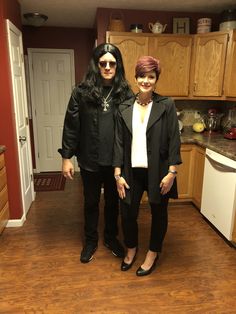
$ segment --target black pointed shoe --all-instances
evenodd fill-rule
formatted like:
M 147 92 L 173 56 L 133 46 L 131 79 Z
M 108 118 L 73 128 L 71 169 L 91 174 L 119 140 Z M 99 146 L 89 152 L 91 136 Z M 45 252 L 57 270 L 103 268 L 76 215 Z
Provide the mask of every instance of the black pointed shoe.
M 122 261 L 121 266 L 121 271 L 126 271 L 130 269 L 134 263 L 136 259 L 137 255 L 137 248 L 134 256 L 131 262 L 132 263 L 127 264 L 129 263 L 124 262 L 124 260 Z
M 147 270 L 142 269 L 141 265 L 136 272 L 136 275 L 139 276 L 144 276 L 148 275 L 152 273 L 156 267 L 157 262 L 159 257 L 158 258 L 158 254 L 154 261 L 151 267 Z

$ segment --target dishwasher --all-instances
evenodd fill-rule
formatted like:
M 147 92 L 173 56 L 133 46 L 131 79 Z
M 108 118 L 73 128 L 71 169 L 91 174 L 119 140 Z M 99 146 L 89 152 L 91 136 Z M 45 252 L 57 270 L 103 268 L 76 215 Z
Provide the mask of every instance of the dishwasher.
M 236 207 L 236 161 L 226 157 L 209 149 L 206 149 L 203 183 L 201 211 L 202 215 L 208 219 L 220 232 L 227 240 L 232 241 L 232 235 L 233 231 Z

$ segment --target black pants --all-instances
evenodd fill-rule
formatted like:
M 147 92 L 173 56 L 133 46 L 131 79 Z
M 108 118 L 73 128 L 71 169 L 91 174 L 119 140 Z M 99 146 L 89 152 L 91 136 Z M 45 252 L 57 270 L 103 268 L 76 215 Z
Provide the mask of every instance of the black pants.
M 142 195 L 146 189 L 148 193 L 148 174 L 147 169 L 141 168 L 133 168 L 133 190 L 131 202 L 131 206 L 122 202 L 121 203 L 121 209 L 122 225 L 125 245 L 130 248 L 138 247 L 138 225 L 137 221 L 139 212 L 139 208 Z M 160 204 L 154 204 L 150 203 L 152 217 L 151 222 L 150 238 L 149 247 L 150 250 L 156 252 L 161 252 L 162 248 L 163 241 L 167 230 L 168 222 L 168 214 L 167 210 L 168 204 L 168 197 L 163 196 Z
M 113 240 L 117 236 L 118 232 L 118 211 L 119 213 L 118 204 L 118 196 L 116 187 L 116 183 L 114 177 L 114 169 L 111 167 L 107 167 L 103 166 L 105 167 L 100 167 L 99 171 L 93 172 L 81 169 L 81 175 L 83 183 L 84 191 L 84 222 L 85 242 L 92 244 L 97 245 L 98 241 L 98 234 L 99 206 L 101 191 L 102 185 L 104 189 L 104 240 L 107 241 Z

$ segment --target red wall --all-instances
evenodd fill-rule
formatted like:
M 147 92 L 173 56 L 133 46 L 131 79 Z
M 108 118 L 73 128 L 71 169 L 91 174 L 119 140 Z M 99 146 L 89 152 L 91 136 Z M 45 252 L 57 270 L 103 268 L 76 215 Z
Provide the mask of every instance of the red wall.
M 166 28 L 165 33 L 172 33 L 173 25 L 173 17 L 179 18 L 184 17 L 190 17 L 190 33 L 192 34 L 196 33 L 197 25 L 197 19 L 204 17 L 208 17 L 212 18 L 212 30 L 215 31 L 219 29 L 219 24 L 220 18 L 218 14 L 201 13 L 185 12 L 175 12 L 140 10 L 115 9 L 105 8 L 98 8 L 96 17 L 97 27 L 97 35 L 98 43 L 101 43 L 105 41 L 105 34 L 108 29 L 109 31 L 109 23 L 111 18 L 116 17 L 120 14 L 120 16 L 123 20 L 125 25 L 125 30 L 130 32 L 130 25 L 137 23 L 143 25 L 144 32 L 150 32 L 148 25 L 149 22 L 155 23 L 157 20 L 163 24 L 167 24 Z
M 91 57 L 92 50 L 94 46 L 95 40 L 95 31 L 91 29 L 70 28 L 50 27 L 39 27 L 39 28 L 27 26 L 23 26 L 23 44 L 26 55 L 27 53 L 27 48 L 42 48 L 65 49 L 74 49 L 75 63 L 75 76 L 76 82 L 80 82 L 82 78 L 87 69 L 88 63 Z
M 10 69 L 8 51 L 6 28 L 6 19 L 10 19 L 19 29 L 21 28 L 20 15 L 20 6 L 16 0 L 1 0 L 0 3 L 0 72 L 0 125 L 1 129 L 0 134 L 0 144 L 6 146 L 5 159 L 7 172 L 8 190 L 9 197 L 10 217 L 12 219 L 18 219 L 22 217 L 23 212 L 20 187 L 20 179 L 18 162 L 17 139 L 16 140 L 14 113 L 12 98 L 12 91 L 10 75 Z

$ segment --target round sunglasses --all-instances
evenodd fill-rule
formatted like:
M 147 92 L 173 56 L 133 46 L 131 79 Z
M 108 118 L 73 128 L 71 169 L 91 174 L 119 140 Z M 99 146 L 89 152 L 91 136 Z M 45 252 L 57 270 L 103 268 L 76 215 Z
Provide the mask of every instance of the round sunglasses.
M 99 61 L 99 63 L 100 67 L 105 68 L 107 67 L 107 65 L 111 68 L 112 68 L 116 67 L 117 63 L 114 61 Z

